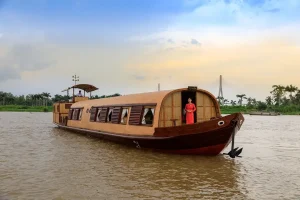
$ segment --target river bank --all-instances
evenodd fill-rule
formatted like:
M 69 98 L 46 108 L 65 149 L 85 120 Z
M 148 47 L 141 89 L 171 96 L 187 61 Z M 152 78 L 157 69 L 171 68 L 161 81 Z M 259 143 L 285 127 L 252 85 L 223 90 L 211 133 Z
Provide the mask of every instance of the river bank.
M 31 106 L 11 105 L 6 105 L 4 106 L 0 106 L 0 112 L 51 112 L 53 111 L 53 107 L 51 106 Z M 230 114 L 240 112 L 244 114 L 248 114 L 251 112 L 273 112 L 271 111 L 259 111 L 255 109 L 249 109 L 246 107 L 242 106 L 221 106 L 221 113 L 224 114 Z M 283 115 L 300 115 L 300 110 L 294 109 L 295 110 L 291 109 L 280 108 L 280 106 L 276 112 L 278 112 Z M 283 110 L 285 109 L 286 111 Z
M 3 106 L 0 106 L 0 112 L 52 112 L 53 109 L 52 106 L 30 106 L 14 105 L 7 105 Z
M 248 114 L 252 112 L 272 113 L 277 112 L 275 113 L 279 113 L 282 115 L 300 115 L 300 108 L 298 107 L 296 107 L 280 106 L 273 109 L 269 109 L 261 111 L 257 109 L 253 109 L 248 108 L 245 106 L 221 106 L 221 113 L 224 114 L 230 114 L 240 112 L 244 114 Z

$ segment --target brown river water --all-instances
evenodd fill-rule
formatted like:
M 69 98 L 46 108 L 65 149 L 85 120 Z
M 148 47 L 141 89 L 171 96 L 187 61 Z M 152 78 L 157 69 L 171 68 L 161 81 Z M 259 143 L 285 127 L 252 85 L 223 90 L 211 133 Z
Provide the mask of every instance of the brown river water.
M 242 158 L 232 159 L 222 155 L 214 157 L 174 155 L 141 150 L 127 147 L 117 144 L 72 133 L 56 128 L 52 123 L 52 113 L 16 113 L 0 112 L 0 200 L 31 199 L 51 200 L 116 199 L 187 199 L 191 200 L 198 199 L 300 199 L 300 116 L 253 116 L 245 115 L 245 122 L 242 128 L 238 133 L 236 139 L 236 146 L 243 147 Z M 229 146 L 224 152 L 229 152 Z

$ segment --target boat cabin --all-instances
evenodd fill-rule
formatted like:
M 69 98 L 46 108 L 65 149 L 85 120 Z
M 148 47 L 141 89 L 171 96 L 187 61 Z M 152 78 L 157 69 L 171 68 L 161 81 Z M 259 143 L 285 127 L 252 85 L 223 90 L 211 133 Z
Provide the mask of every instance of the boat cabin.
M 194 123 L 199 123 L 221 117 L 220 108 L 216 98 L 212 94 L 205 90 L 199 89 L 196 87 L 188 87 L 179 89 L 144 93 L 127 95 L 115 97 L 98 99 L 79 98 L 73 97 L 73 103 L 54 103 L 54 117 L 54 123 L 64 124 L 65 126 L 117 134 L 152 135 L 155 128 L 162 127 L 166 127 L 181 126 L 186 124 L 185 117 L 185 106 L 188 102 L 188 98 L 191 98 L 197 109 L 194 113 Z M 88 87 L 84 89 L 80 88 L 86 92 L 97 89 L 94 87 Z
M 58 123 L 62 123 L 66 116 L 67 117 L 72 104 L 80 101 L 84 101 L 90 99 L 93 91 L 99 90 L 98 89 L 98 88 L 92 85 L 88 84 L 76 84 L 76 85 L 69 87 L 68 88 L 63 90 L 62 92 L 67 92 L 67 96 L 69 96 L 69 90 L 73 89 L 72 90 L 72 96 L 70 100 L 66 102 L 64 101 L 60 102 L 56 102 L 53 106 L 53 121 L 60 122 Z M 75 94 L 75 89 L 77 89 L 79 90 L 78 94 Z M 89 93 L 89 97 L 85 95 L 88 93 Z M 81 94 L 82 95 L 78 95 L 80 91 Z M 81 91 L 83 91 L 83 95 L 81 92 Z

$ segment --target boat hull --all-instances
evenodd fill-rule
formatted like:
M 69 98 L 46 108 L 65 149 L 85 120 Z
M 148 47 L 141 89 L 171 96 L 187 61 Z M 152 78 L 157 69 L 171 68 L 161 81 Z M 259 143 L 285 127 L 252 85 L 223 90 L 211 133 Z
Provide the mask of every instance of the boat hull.
M 57 124 L 60 128 L 104 139 L 123 144 L 137 148 L 148 149 L 167 153 L 184 154 L 211 155 L 218 155 L 223 149 L 227 147 L 231 140 L 232 135 L 237 132 L 240 128 L 244 119 L 240 113 L 204 122 L 191 125 L 187 125 L 164 128 L 157 128 L 153 136 L 139 136 L 115 134 L 111 133 L 106 133 L 98 131 L 70 127 L 63 125 Z M 214 126 L 221 121 L 225 122 L 223 126 Z

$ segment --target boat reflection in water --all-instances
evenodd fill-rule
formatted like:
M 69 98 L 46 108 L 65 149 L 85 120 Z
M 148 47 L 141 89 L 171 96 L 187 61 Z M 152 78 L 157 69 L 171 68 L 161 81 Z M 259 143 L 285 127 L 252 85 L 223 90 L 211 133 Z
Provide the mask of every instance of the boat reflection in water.
M 146 152 L 138 152 L 126 148 L 117 150 L 117 144 L 110 148 L 114 153 L 123 156 L 115 156 L 115 159 L 110 161 L 111 166 L 117 166 L 110 172 L 112 176 L 118 176 L 119 185 L 110 181 L 109 177 L 105 178 L 108 184 L 114 184 L 114 187 L 119 191 L 127 192 L 129 197 L 133 199 L 221 199 L 248 199 L 244 196 L 248 193 L 244 186 L 245 184 L 240 164 L 227 157 L 221 156 L 209 157 L 211 156 L 186 156 L 174 155 Z M 103 162 L 108 161 L 109 157 L 104 156 Z

